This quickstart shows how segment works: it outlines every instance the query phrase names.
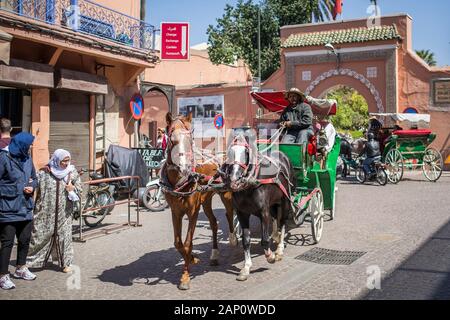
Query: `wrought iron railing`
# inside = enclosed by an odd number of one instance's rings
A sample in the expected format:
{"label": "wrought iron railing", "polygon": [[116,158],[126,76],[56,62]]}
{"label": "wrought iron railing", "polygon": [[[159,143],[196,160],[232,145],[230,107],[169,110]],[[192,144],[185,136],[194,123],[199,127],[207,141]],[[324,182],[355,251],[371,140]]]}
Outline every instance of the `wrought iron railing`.
{"label": "wrought iron railing", "polygon": [[22,16],[54,25],[58,25],[69,28],[75,31],[85,33],[140,49],[149,50],[154,50],[155,27],[140,20],[88,0],[0,0],[0,10],[6,10]]}

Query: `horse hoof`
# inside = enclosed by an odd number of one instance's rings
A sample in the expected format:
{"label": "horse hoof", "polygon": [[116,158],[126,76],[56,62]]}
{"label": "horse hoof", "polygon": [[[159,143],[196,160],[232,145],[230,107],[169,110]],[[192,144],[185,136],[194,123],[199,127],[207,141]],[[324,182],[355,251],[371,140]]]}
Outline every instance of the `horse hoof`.
{"label": "horse hoof", "polygon": [[246,281],[248,278],[248,276],[244,274],[239,274],[236,279],[238,281]]}
{"label": "horse hoof", "polygon": [[179,284],[178,289],[181,290],[188,290],[190,289],[190,285],[189,282],[184,282],[183,284],[183,282]]}
{"label": "horse hoof", "polygon": [[268,257],[267,260],[268,263],[273,264],[276,262],[276,257],[270,256],[272,257]]}
{"label": "horse hoof", "polygon": [[210,266],[218,266],[219,265],[219,261],[216,259],[211,259],[210,262]]}
{"label": "horse hoof", "polygon": [[281,261],[283,259],[283,255],[280,255],[276,254],[275,257],[275,261]]}

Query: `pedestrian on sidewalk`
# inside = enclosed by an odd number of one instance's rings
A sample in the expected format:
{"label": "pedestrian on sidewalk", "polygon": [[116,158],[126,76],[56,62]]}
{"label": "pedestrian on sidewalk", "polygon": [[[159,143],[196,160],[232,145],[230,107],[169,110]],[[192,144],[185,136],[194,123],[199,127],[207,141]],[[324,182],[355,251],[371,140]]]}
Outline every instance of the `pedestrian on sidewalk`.
{"label": "pedestrian on sidewalk", "polygon": [[11,137],[10,134],[12,130],[11,122],[9,119],[5,118],[1,118],[0,121],[0,149],[4,149],[5,148],[9,145],[11,141]]}
{"label": "pedestrian on sidewalk", "polygon": [[33,195],[38,183],[34,166],[29,152],[34,139],[31,134],[22,132],[18,134],[12,139],[9,145],[9,150],[0,150],[0,240],[1,244],[0,253],[0,287],[6,290],[15,288],[15,284],[11,281],[8,269],[12,250],[14,245],[14,237],[16,236],[18,240],[16,270],[12,277],[27,280],[33,280],[37,277],[26,268],[26,258],[28,253],[33,223],[33,210],[34,206]]}
{"label": "pedestrian on sidewalk", "polygon": [[75,167],[70,164],[71,158],[69,151],[62,149],[58,149],[53,154],[47,166],[38,172],[39,186],[36,201],[36,206],[34,214],[34,227],[31,240],[29,255],[27,261],[28,267],[39,268],[43,268],[48,261],[54,260],[55,256],[63,272],[67,273],[72,271],[70,267],[73,261],[72,226],[72,215],[75,202],[81,200],[79,196],[82,190],[81,179]]}

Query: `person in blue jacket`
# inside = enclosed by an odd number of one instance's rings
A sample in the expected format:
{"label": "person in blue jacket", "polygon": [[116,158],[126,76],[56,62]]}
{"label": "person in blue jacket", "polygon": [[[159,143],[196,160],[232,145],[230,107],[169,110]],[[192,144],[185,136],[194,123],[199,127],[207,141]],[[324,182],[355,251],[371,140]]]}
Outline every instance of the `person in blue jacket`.
{"label": "person in blue jacket", "polygon": [[33,211],[34,207],[33,194],[38,184],[35,169],[30,154],[30,148],[35,138],[31,134],[22,132],[12,138],[8,151],[0,150],[0,240],[1,244],[0,253],[0,287],[6,290],[16,288],[10,278],[8,269],[15,236],[18,238],[16,271],[12,276],[19,279],[33,280],[37,277],[26,268],[26,262],[33,225]]}

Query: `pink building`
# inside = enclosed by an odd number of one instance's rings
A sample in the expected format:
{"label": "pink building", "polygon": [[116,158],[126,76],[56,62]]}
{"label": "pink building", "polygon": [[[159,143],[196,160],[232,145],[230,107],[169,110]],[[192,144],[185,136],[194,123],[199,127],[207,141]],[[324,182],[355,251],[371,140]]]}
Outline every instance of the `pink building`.
{"label": "pink building", "polygon": [[140,0],[97,0],[93,1],[79,0],[1,0],[0,8],[0,86],[1,116],[11,118],[16,131],[28,131],[36,136],[33,152],[34,163],[38,168],[47,163],[50,155],[56,148],[65,148],[72,152],[74,163],[79,167],[98,167],[110,143],[132,146],[134,140],[133,123],[130,112],[129,101],[133,94],[139,92],[138,75],[155,64],[158,58],[153,52],[154,27],[140,20]]}

